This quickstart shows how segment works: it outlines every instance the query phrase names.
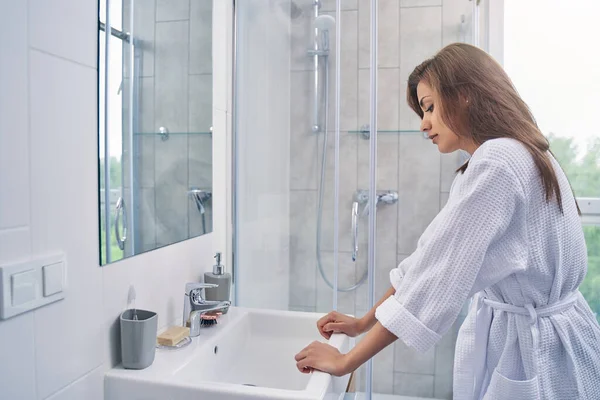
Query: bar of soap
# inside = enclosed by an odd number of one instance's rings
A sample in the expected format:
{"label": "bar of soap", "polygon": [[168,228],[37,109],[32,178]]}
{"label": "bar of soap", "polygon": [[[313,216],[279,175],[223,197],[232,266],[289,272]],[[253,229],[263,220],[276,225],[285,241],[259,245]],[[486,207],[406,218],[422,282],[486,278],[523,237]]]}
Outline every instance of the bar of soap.
{"label": "bar of soap", "polygon": [[189,336],[190,331],[188,327],[178,326],[173,326],[157,336],[157,340],[158,344],[165,346],[174,346],[186,337]]}

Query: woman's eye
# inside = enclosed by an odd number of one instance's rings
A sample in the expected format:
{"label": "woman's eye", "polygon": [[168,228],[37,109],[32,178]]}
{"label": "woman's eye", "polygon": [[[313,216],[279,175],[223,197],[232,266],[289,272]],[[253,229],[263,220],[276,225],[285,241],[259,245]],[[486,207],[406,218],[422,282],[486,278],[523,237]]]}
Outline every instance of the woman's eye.
{"label": "woman's eye", "polygon": [[434,107],[433,104],[429,106],[426,110],[426,112],[432,112]]}

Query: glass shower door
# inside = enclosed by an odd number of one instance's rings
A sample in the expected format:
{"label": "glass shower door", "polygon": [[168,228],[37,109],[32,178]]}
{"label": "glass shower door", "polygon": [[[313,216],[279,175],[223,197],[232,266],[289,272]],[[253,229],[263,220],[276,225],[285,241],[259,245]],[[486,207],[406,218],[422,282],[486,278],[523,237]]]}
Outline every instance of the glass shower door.
{"label": "glass shower door", "polygon": [[[419,236],[445,203],[459,158],[458,154],[443,155],[419,132],[420,120],[405,104],[406,79],[414,67],[449,42],[470,41],[473,1],[445,0],[443,9],[440,2],[392,1],[237,0],[235,4],[236,22],[236,43],[234,137],[235,146],[234,243],[236,300],[239,306],[325,313],[334,310],[362,318],[390,287],[389,272],[414,250]],[[411,396],[442,399],[451,398],[452,366],[455,330],[428,354],[418,354],[400,342],[388,347],[355,373],[353,391],[369,398]]]}

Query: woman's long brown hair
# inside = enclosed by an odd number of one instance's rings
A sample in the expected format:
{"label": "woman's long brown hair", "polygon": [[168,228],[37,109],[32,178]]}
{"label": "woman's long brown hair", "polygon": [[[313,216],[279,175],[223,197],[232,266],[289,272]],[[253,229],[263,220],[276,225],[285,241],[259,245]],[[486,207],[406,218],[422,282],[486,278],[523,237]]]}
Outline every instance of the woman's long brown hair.
{"label": "woman's long brown hair", "polygon": [[[531,155],[540,173],[545,190],[546,201],[556,198],[561,214],[563,211],[562,198],[558,181],[551,161],[549,143],[540,130],[528,106],[521,98],[503,68],[488,54],[475,46],[461,43],[455,43],[445,47],[434,56],[417,66],[408,78],[407,97],[409,106],[423,119],[423,114],[417,95],[417,85],[422,80],[428,83],[441,99],[441,104],[436,104],[443,122],[458,135],[473,140],[478,146],[491,139],[507,137],[515,139],[523,144]],[[468,166],[468,162],[456,171],[464,172]]]}

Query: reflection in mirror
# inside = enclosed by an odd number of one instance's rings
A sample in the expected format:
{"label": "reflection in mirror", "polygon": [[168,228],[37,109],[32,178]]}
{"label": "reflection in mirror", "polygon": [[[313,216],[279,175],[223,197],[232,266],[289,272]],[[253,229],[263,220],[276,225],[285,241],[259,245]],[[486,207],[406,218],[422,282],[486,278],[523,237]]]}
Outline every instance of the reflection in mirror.
{"label": "reflection in mirror", "polygon": [[207,233],[212,231],[212,0],[179,1],[175,0],[99,0],[99,129],[100,265],[105,264]]}

